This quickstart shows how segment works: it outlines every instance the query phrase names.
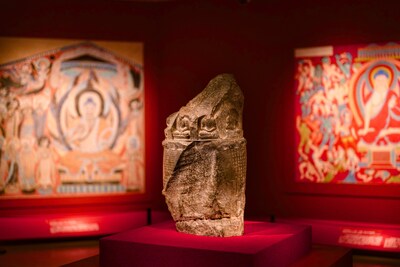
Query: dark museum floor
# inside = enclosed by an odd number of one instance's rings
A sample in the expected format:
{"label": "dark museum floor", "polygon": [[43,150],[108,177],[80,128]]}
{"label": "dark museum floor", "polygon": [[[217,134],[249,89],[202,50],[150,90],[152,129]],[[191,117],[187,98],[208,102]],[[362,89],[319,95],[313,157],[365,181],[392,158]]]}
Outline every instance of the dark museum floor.
{"label": "dark museum floor", "polygon": [[[88,267],[90,266],[94,267],[98,265],[98,239],[76,240],[56,241],[46,241],[25,243],[3,244],[0,245],[0,266],[17,267],[29,266],[33,267],[62,266]],[[378,256],[365,255],[365,253],[359,253],[355,252],[353,255],[353,267],[385,267],[400,266],[400,258],[394,258]],[[320,251],[329,252],[332,248],[328,246],[313,245],[313,249],[314,253]],[[320,266],[320,264],[313,265],[307,264],[307,266]],[[83,259],[87,259],[80,262],[79,261]],[[75,264],[69,264],[76,262]]]}

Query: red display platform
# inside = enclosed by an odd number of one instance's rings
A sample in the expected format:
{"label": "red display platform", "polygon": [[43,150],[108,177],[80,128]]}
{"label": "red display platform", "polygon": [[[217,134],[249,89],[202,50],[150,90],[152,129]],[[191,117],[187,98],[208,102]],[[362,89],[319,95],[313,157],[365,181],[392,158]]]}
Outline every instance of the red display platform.
{"label": "red display platform", "polygon": [[172,266],[176,267],[185,266],[197,267],[204,266],[210,267],[223,266],[236,267],[287,266],[308,253],[311,247],[311,228],[307,226],[249,221],[245,223],[245,235],[238,237],[227,237],[223,238],[198,236],[180,233],[175,230],[175,224],[171,222],[157,224],[136,229],[104,238],[100,240],[100,266],[139,266],[143,267],[156,266]]}
{"label": "red display platform", "polygon": [[[289,266],[292,267],[353,267],[353,262],[351,250],[345,248],[329,246],[313,246],[311,252],[294,263]],[[99,259],[99,255],[95,255],[66,265],[62,265],[62,267],[100,267]],[[132,266],[137,266],[133,264]]]}

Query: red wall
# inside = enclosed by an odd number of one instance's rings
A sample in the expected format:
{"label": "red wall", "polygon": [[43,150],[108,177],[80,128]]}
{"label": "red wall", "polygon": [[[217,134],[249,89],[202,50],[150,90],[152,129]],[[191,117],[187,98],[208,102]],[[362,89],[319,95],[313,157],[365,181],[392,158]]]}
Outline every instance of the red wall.
{"label": "red wall", "polygon": [[[368,186],[344,185],[293,186],[296,165],[294,160],[295,146],[294,142],[295,124],[293,104],[294,48],[311,46],[394,41],[400,40],[400,32],[396,28],[400,21],[396,7],[383,5],[374,1],[339,1],[321,4],[316,3],[328,1],[270,1],[254,0],[244,6],[236,1],[195,1],[195,3],[174,3],[166,7],[162,21],[161,85],[160,118],[165,118],[202,90],[210,79],[219,73],[228,72],[234,74],[245,95],[244,124],[244,132],[248,142],[247,199],[246,214],[265,216],[271,214],[282,216],[295,216],[312,218],[400,223],[400,186],[375,189]],[[376,190],[380,196],[391,193],[391,198],[377,197]]]}
{"label": "red wall", "polygon": [[[147,134],[146,170],[154,205],[162,205],[161,187],[162,175],[162,142],[165,118],[185,104],[205,87],[209,80],[218,74],[226,72],[234,74],[245,95],[244,131],[248,144],[247,201],[246,214],[250,216],[275,214],[279,216],[302,216],[314,218],[400,223],[400,197],[383,198],[374,196],[374,189],[366,189],[371,193],[352,196],[354,192],[365,190],[365,186],[342,186],[304,187],[299,191],[289,189],[286,184],[294,180],[296,166],[294,160],[295,147],[294,140],[295,127],[293,103],[293,48],[320,45],[343,45],[357,43],[400,41],[398,6],[385,6],[379,2],[370,0],[334,1],[320,5],[315,1],[304,1],[252,0],[248,5],[241,5],[235,0],[198,0],[194,1],[174,1],[163,3],[124,2],[108,1],[31,1],[23,5],[9,2],[1,9],[5,10],[0,27],[0,35],[8,36],[72,38],[145,41],[146,129]],[[381,187],[380,192],[384,195],[386,188]],[[323,194],[318,194],[317,189],[322,188]]]}

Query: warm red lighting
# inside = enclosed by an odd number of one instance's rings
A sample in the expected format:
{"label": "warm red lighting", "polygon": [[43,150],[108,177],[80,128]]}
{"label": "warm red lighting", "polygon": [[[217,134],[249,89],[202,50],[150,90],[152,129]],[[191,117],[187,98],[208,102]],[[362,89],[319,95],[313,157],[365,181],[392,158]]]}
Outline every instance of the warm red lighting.
{"label": "warm red lighting", "polygon": [[343,244],[354,245],[363,246],[374,246],[378,247],[382,246],[384,238],[381,234],[375,231],[364,230],[350,229],[346,228],[342,230],[342,235],[339,236],[338,244]]}
{"label": "warm red lighting", "polygon": [[313,242],[319,244],[339,245],[341,246],[371,250],[396,252],[400,252],[400,230],[398,225],[367,223],[354,222],[330,220],[297,219],[286,219],[284,220],[278,220],[278,222],[293,223],[299,223],[303,225],[311,225],[313,233]]}
{"label": "warm red lighting", "polygon": [[86,220],[80,219],[59,219],[55,220],[49,220],[48,223],[50,227],[50,233],[52,234],[63,233],[69,233],[88,232],[99,231],[100,229],[99,224],[96,222],[91,222]]}
{"label": "warm red lighting", "polygon": [[340,236],[339,237],[338,243],[344,245],[348,245],[362,247],[375,247],[389,249],[400,249],[400,237],[391,235],[387,233],[383,233],[382,231],[378,230],[353,229],[348,228],[343,228]]}

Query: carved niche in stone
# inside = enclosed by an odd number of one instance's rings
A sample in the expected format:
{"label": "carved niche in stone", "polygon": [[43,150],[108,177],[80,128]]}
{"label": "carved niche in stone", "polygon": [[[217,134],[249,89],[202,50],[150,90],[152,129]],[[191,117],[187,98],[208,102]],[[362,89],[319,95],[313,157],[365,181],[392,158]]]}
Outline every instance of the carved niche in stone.
{"label": "carved niche in stone", "polygon": [[169,210],[176,223],[176,227],[178,231],[192,234],[210,236],[238,236],[243,234],[244,228],[245,186],[246,172],[246,141],[243,136],[242,123],[243,95],[233,76],[229,74],[221,74],[210,81],[205,89],[185,106],[167,118],[167,127],[165,131],[163,169],[163,190]]}

